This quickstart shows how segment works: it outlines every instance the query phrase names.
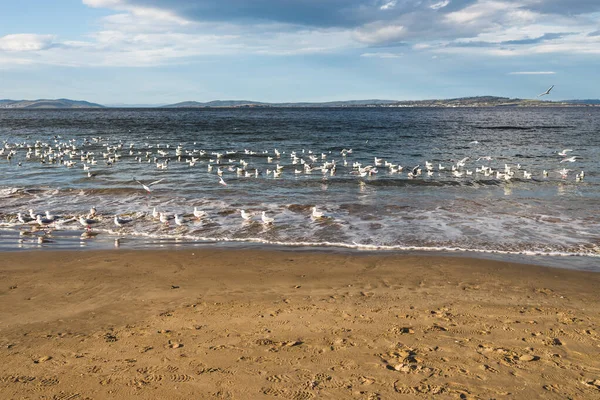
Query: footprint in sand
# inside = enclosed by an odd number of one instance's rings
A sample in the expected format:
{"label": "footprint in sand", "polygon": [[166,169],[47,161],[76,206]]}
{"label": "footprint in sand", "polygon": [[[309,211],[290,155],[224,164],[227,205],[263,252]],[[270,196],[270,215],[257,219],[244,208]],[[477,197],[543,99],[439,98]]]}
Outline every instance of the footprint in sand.
{"label": "footprint in sand", "polygon": [[180,383],[187,382],[193,380],[193,377],[189,375],[183,374],[174,374],[170,376],[170,380],[174,382]]}

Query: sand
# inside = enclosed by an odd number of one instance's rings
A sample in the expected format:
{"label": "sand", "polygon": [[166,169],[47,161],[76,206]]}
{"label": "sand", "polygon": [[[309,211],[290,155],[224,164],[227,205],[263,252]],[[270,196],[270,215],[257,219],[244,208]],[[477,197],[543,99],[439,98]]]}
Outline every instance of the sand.
{"label": "sand", "polygon": [[316,253],[288,251],[205,249],[174,251],[52,251],[3,253],[0,262],[0,399],[376,399],[428,398],[442,399],[600,399],[600,274],[465,258]]}

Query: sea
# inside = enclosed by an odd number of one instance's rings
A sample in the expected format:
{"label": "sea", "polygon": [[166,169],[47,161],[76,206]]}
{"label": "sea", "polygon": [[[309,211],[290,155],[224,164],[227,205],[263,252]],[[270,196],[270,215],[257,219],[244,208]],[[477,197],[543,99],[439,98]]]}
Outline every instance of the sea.
{"label": "sea", "polygon": [[[273,108],[0,110],[0,251],[123,248],[192,248],[196,246],[271,247],[296,250],[390,252],[461,255],[510,260],[600,272],[600,107],[530,108],[506,107],[502,108]],[[47,212],[40,224],[26,217]],[[79,220],[80,216],[91,220],[85,227]],[[274,222],[263,223],[262,212]],[[245,210],[251,217],[243,219],[240,210]],[[323,217],[313,217],[313,206]],[[20,211],[26,222],[16,219]],[[97,215],[88,215],[94,206]],[[123,224],[115,225],[115,215]],[[156,215],[164,213],[163,223]]]}

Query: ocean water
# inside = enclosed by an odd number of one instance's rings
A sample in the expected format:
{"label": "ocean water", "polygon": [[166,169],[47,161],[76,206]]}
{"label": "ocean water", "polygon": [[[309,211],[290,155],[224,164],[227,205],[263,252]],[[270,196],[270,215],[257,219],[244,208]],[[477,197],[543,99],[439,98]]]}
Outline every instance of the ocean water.
{"label": "ocean water", "polygon": [[[600,271],[600,108],[518,108],[446,109],[422,108],[242,109],[0,110],[0,246],[0,250],[115,246],[146,247],[219,243],[237,245],[251,244],[379,251],[465,251],[475,254],[560,258],[559,263]],[[57,222],[40,227],[36,222],[19,223],[17,211],[29,215],[28,209],[60,216]],[[93,205],[98,213],[88,233],[77,218],[88,213]],[[167,225],[152,216],[154,208],[170,218]],[[122,227],[115,226],[113,216],[133,220]],[[134,178],[145,184],[159,180],[148,194]],[[194,206],[207,214],[199,219],[193,216]],[[274,219],[272,224],[262,223],[261,212]],[[253,215],[248,222],[241,217],[240,208]],[[326,217],[311,218],[313,206]],[[422,172],[413,178],[408,174],[418,165]],[[184,216],[182,225],[175,225],[174,214]],[[508,179],[502,175],[508,166],[511,172]],[[566,158],[557,153],[569,148]],[[218,169],[226,185],[219,184]],[[493,172],[486,174],[480,170],[489,167]],[[278,165],[282,175],[273,176]],[[165,169],[156,166],[169,160]],[[88,164],[92,177],[82,167]],[[429,174],[425,162],[433,165]],[[575,161],[560,161],[575,156]]]}

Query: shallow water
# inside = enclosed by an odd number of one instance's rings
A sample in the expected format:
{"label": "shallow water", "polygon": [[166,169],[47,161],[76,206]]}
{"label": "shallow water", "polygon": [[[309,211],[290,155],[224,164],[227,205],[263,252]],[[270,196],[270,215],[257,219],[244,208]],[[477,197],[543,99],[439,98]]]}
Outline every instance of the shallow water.
{"label": "shallow water", "polygon": [[[380,251],[465,251],[486,254],[531,257],[561,256],[559,263],[582,268],[600,266],[600,108],[389,109],[351,109],[47,110],[0,110],[0,136],[5,148],[0,160],[0,249],[104,247],[113,245],[116,237],[120,246],[145,247],[209,243],[257,244]],[[31,233],[35,223],[18,223],[16,212],[38,211],[61,215],[60,222]],[[50,146],[68,145],[73,153],[62,158],[76,163],[70,168],[57,161],[40,162]],[[76,220],[94,205],[100,214],[89,238],[80,238],[86,229]],[[154,208],[167,214],[184,214],[184,226],[162,224],[150,215]],[[515,174],[509,181],[475,172],[484,165],[503,172],[507,163]],[[361,177],[352,164],[375,165],[375,157],[383,159],[375,174]],[[91,179],[83,169],[82,152],[97,160]],[[121,229],[113,225],[114,214],[134,220]],[[459,178],[453,175],[450,167],[468,156]],[[568,147],[576,162],[562,162],[558,152]],[[146,183],[164,178],[147,193],[132,177]],[[293,165],[291,153],[315,168],[306,174],[300,161]],[[311,207],[316,205],[327,218],[311,219]],[[261,211],[276,219],[272,226],[261,223]],[[255,214],[249,223],[240,218],[239,208]],[[335,174],[319,169],[325,161],[336,165]],[[407,173],[419,164],[423,173],[412,180]],[[245,160],[249,178],[234,172]],[[390,172],[385,161],[405,167],[401,172]],[[193,217],[194,206],[208,214],[199,221]],[[227,186],[220,185],[216,172],[220,166]],[[283,168],[280,178],[270,173],[278,164]],[[424,161],[432,162],[433,174],[428,177]],[[167,169],[158,169],[156,163],[170,159]],[[109,166],[105,162],[116,154],[121,157]],[[576,182],[575,175],[585,170],[583,181]],[[566,179],[557,170],[569,168]],[[525,179],[523,170],[530,172],[533,178]],[[194,167],[185,161],[197,157]],[[343,149],[353,149],[343,158]],[[10,161],[5,158],[10,151],[14,152]]]}

